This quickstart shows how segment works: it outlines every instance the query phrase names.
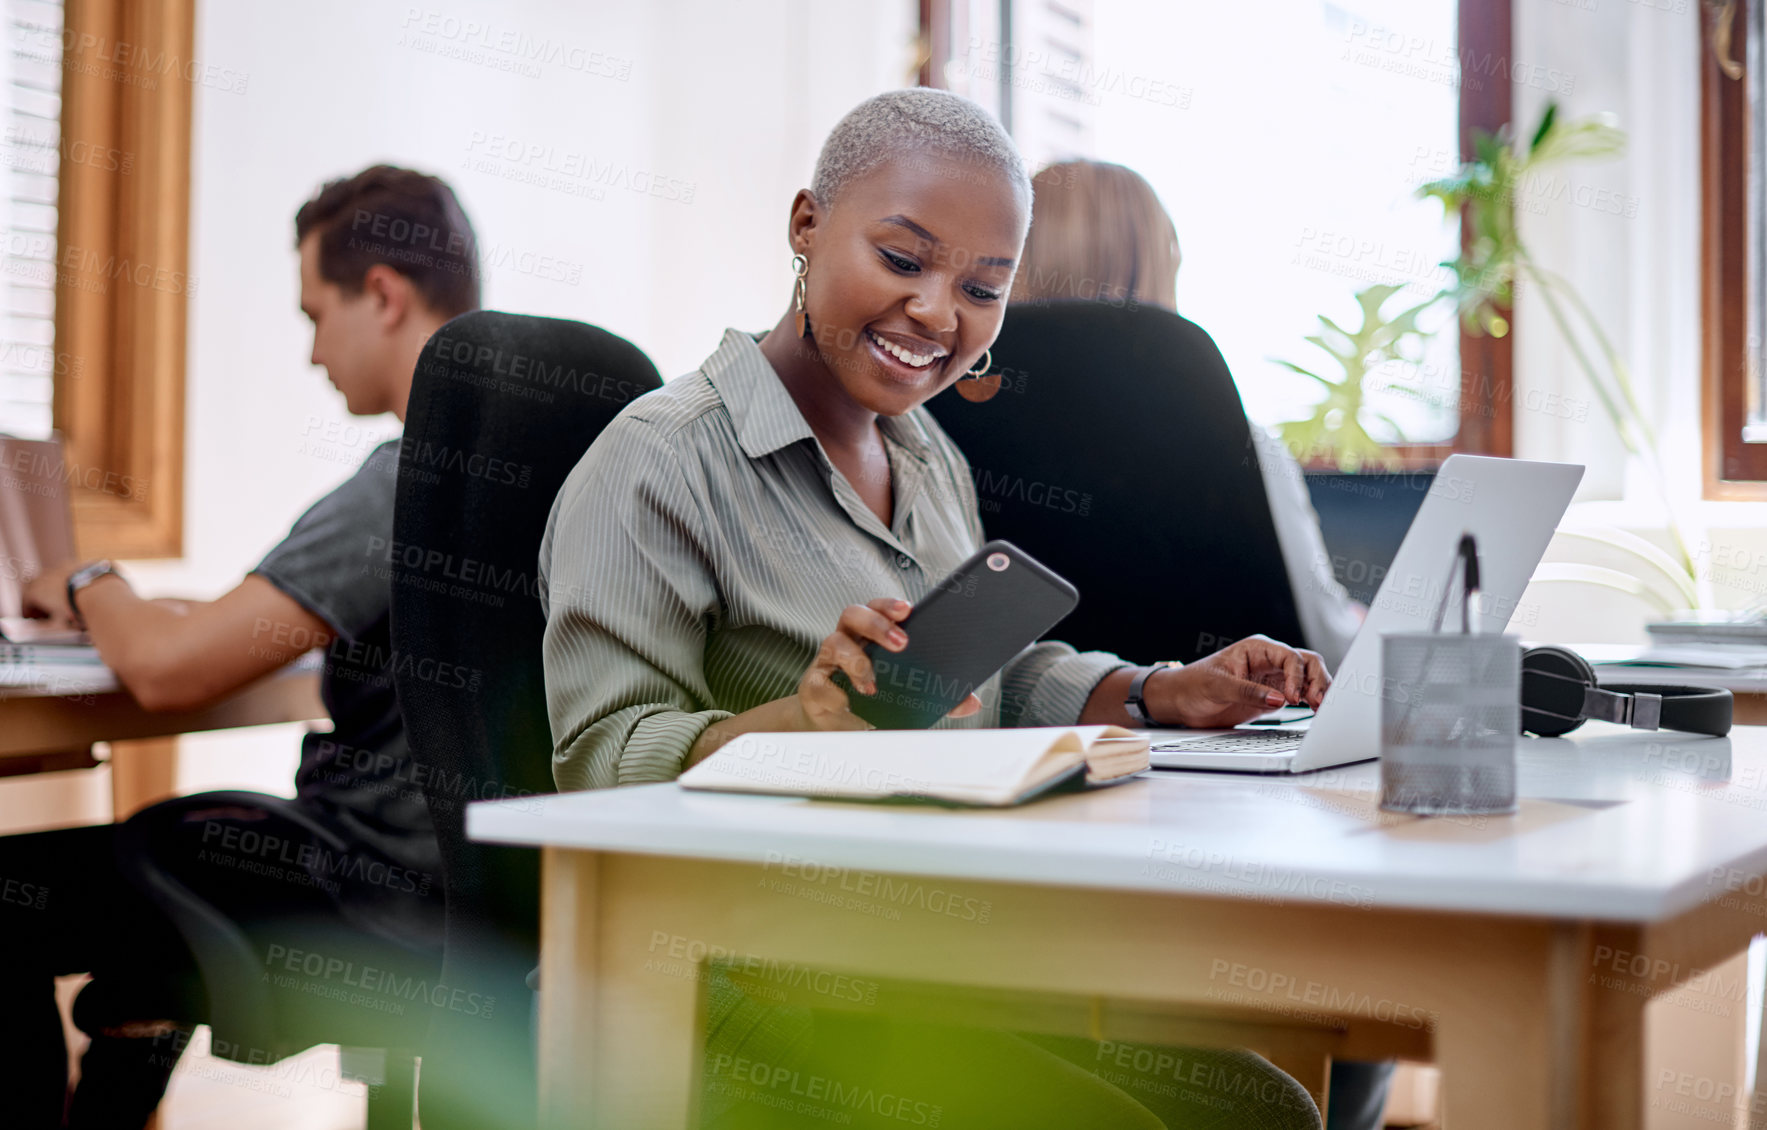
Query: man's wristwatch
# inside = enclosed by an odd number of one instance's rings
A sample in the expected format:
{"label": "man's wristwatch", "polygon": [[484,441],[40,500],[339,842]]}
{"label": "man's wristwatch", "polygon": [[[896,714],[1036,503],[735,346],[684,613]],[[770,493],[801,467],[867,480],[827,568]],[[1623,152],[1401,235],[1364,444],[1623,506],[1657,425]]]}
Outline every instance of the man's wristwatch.
{"label": "man's wristwatch", "polygon": [[1143,695],[1144,687],[1151,675],[1163,670],[1180,668],[1182,664],[1176,661],[1164,661],[1144,668],[1133,680],[1124,703],[1125,711],[1137,727],[1149,727],[1157,724],[1146,708]]}
{"label": "man's wristwatch", "polygon": [[66,582],[66,594],[69,607],[76,622],[84,629],[84,621],[79,612],[76,601],[77,593],[105,575],[117,575],[117,571],[110,560],[102,559],[85,565],[71,573]]}

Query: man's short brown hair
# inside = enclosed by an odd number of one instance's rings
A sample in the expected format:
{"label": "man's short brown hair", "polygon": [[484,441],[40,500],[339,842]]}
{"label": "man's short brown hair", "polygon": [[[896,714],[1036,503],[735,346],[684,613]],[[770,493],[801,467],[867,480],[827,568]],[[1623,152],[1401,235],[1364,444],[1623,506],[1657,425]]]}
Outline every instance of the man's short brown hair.
{"label": "man's short brown hair", "polygon": [[295,220],[297,246],[316,231],[319,276],[353,294],[361,291],[368,268],[382,263],[410,280],[426,304],[437,313],[451,317],[480,307],[480,286],[475,234],[450,185],[436,177],[389,165],[374,165],[350,177],[330,181],[298,210]]}

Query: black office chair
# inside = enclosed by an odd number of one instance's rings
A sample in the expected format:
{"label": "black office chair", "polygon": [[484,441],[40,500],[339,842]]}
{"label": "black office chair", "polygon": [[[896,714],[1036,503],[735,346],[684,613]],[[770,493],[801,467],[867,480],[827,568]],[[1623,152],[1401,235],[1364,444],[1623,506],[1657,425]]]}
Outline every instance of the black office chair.
{"label": "black office chair", "polygon": [[[649,358],[624,339],[579,322],[479,311],[452,320],[430,339],[418,364],[406,422],[393,537],[428,560],[453,562],[395,582],[392,604],[392,647],[415,662],[399,666],[396,684],[413,759],[420,768],[441,847],[447,908],[442,982],[468,1002],[460,1011],[436,1010],[422,1061],[420,1106],[424,1130],[530,1128],[536,1124],[536,1056],[531,1033],[532,995],[526,980],[538,961],[538,856],[531,850],[475,844],[464,837],[464,806],[472,800],[551,793],[551,740],[542,666],[543,619],[538,599],[538,550],[555,495],[590,443],[627,402],[662,383]],[[471,672],[468,690],[423,675],[425,660]],[[494,1004],[474,1011],[472,1000]]]}
{"label": "black office chair", "polygon": [[1193,660],[1256,631],[1293,644],[1305,643],[1242,403],[1224,360],[1206,331],[1172,312],[1073,302],[1012,307],[991,353],[1002,387],[991,400],[974,404],[950,390],[929,403],[929,409],[972,464],[985,533],[1014,542],[1075,583],[1081,595],[1079,606],[1050,633],[1079,648],[1112,650],[1135,662]]}
{"label": "black office chair", "polygon": [[[172,923],[194,962],[194,983],[183,983],[178,970],[147,969],[141,977],[100,975],[83,988],[72,1008],[76,1026],[90,1033],[121,1029],[143,1020],[172,1020],[188,1027],[205,1022],[211,1029],[210,1055],[252,1065],[271,1064],[320,1044],[341,1045],[340,1075],[368,1083],[367,1130],[410,1130],[415,1116],[416,1051],[428,1028],[429,1015],[403,998],[413,985],[435,982],[440,959],[426,938],[391,939],[354,926],[341,915],[304,905],[299,917],[236,919],[228,908],[215,905],[180,879],[179,867],[190,860],[164,853],[183,850],[160,840],[187,812],[236,806],[264,812],[260,835],[309,844],[342,860],[353,853],[333,829],[290,800],[253,792],[216,790],[167,802],[117,827],[117,860],[120,872],[153,901]],[[309,955],[323,964],[289,975],[275,956]],[[161,1035],[138,1037],[157,1058],[173,1051]],[[130,1070],[142,1069],[135,1055]],[[350,1000],[351,985],[362,991]]]}

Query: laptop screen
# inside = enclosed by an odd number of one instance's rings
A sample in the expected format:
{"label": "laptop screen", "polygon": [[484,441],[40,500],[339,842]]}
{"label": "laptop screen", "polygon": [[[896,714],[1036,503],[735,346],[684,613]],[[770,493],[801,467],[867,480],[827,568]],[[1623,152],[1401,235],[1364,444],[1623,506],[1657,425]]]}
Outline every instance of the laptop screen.
{"label": "laptop screen", "polygon": [[0,435],[0,619],[23,616],[23,586],[46,568],[75,556],[71,503],[60,444],[57,440],[26,440]]}

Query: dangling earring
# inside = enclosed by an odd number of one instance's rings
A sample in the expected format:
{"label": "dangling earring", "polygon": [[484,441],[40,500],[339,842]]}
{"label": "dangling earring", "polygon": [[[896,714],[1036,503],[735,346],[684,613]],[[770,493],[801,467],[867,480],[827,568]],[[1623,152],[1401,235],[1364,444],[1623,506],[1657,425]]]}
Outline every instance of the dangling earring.
{"label": "dangling earring", "polygon": [[806,303],[806,279],[808,264],[807,258],[801,254],[794,254],[790,263],[795,276],[794,293],[794,308],[796,316],[796,328],[800,338],[808,338],[810,334],[809,322]]}
{"label": "dangling earring", "polygon": [[1002,374],[989,374],[988,370],[992,367],[991,348],[985,350],[983,359],[977,368],[966,371],[956,382],[956,388],[960,396],[973,403],[981,403],[991,399],[999,392],[1002,382]]}

